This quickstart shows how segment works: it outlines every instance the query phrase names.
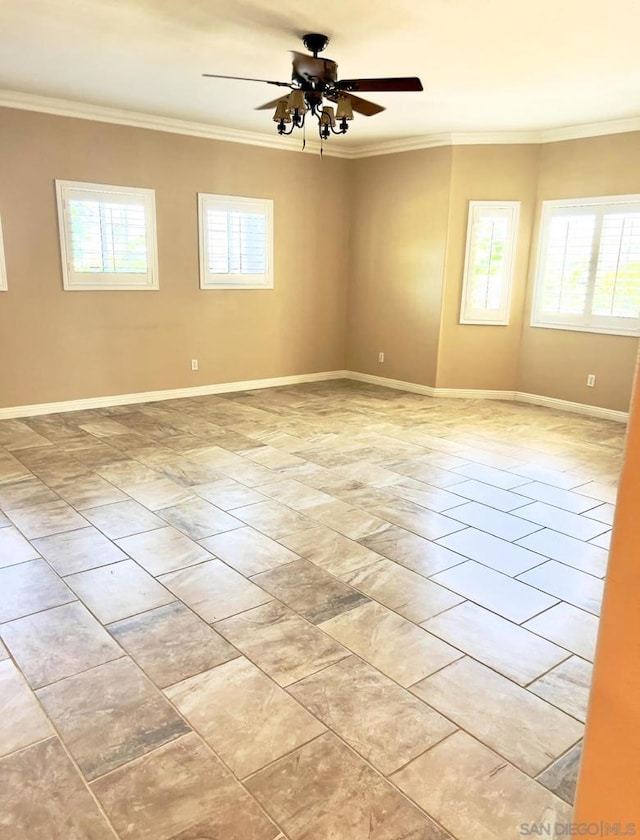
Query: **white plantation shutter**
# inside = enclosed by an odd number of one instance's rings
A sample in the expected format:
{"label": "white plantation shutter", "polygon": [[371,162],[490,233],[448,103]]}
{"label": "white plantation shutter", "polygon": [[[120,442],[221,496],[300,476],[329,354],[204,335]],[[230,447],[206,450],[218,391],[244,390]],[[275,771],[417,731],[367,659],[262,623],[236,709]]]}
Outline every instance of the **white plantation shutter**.
{"label": "white plantation shutter", "polygon": [[469,206],[467,238],[460,319],[461,324],[486,324],[503,325],[508,324],[510,299],[520,202],[470,201]]}
{"label": "white plantation shutter", "polygon": [[81,290],[158,289],[155,219],[155,199],[153,190],[56,181],[63,267],[64,289]]}
{"label": "white plantation shutter", "polygon": [[532,325],[624,334],[637,334],[640,326],[640,196],[620,196],[602,198],[544,202],[543,207]]}
{"label": "white plantation shutter", "polygon": [[200,266],[201,288],[273,288],[272,263],[272,209],[273,201],[269,200],[199,194]]}

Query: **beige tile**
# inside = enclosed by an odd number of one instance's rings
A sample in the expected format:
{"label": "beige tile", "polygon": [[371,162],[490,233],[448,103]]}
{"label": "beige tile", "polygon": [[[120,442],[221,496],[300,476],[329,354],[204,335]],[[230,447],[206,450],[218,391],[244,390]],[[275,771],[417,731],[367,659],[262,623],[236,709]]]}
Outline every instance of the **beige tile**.
{"label": "beige tile", "polygon": [[84,527],[88,524],[85,519],[63,501],[55,501],[7,511],[8,517],[28,539],[51,535]]}
{"label": "beige tile", "polygon": [[111,539],[117,539],[161,527],[166,524],[160,519],[137,502],[133,501],[126,501],[85,510],[83,514],[93,525]]}
{"label": "beige tile", "polygon": [[322,629],[346,647],[403,686],[408,686],[459,658],[463,654],[395,613],[376,603],[371,602],[342,614],[322,624]]}
{"label": "beige tile", "polygon": [[305,508],[305,513],[313,520],[328,526],[351,539],[357,540],[384,529],[387,525],[386,521],[367,512],[338,500]]}
{"label": "beige tile", "polygon": [[293,609],[315,625],[368,601],[366,597],[307,560],[299,559],[290,563],[257,575],[253,579],[258,585]]}
{"label": "beige tile", "polygon": [[250,527],[246,526],[201,540],[200,544],[214,555],[247,577],[297,560],[299,556],[282,545]]}
{"label": "beige tile", "polygon": [[598,615],[600,610],[604,586],[604,582],[595,577],[553,560],[550,560],[542,565],[521,575],[519,579],[535,587],[575,606]]}
{"label": "beige tile", "polygon": [[468,528],[450,535],[441,539],[438,543],[449,549],[510,576],[514,576],[543,563],[546,559],[539,554],[474,528]]}
{"label": "beige tile", "polygon": [[427,577],[463,562],[466,558],[426,539],[394,525],[389,525],[387,529],[362,540],[362,544],[372,550],[404,566],[409,569]]}
{"label": "beige tile", "polygon": [[334,575],[338,576],[370,564],[380,559],[379,555],[328,527],[322,526],[317,526],[282,537],[280,542],[301,556]]}
{"label": "beige tile", "polygon": [[542,770],[554,759],[561,755],[582,736],[583,728],[577,721],[481,664],[465,657],[413,686],[412,690],[423,700],[525,772],[534,775]]}
{"label": "beige tile", "polygon": [[615,505],[611,504],[602,504],[592,509],[588,510],[585,514],[586,517],[611,526],[613,525],[615,514]]}
{"label": "beige tile", "polygon": [[453,472],[461,477],[465,477],[506,490],[512,490],[529,483],[531,479],[502,470],[476,463],[471,463],[453,468]]}
{"label": "beige tile", "polygon": [[196,485],[192,489],[197,495],[226,512],[238,507],[266,501],[267,499],[263,492],[258,492],[231,479],[227,478]]}
{"label": "beige tile", "polygon": [[0,623],[15,619],[75,600],[75,596],[43,560],[33,560],[0,569]]}
{"label": "beige tile", "polygon": [[207,622],[214,622],[272,600],[271,595],[227,566],[219,560],[215,559],[198,565],[162,576],[161,580],[163,584],[190,607]]}
{"label": "beige tile", "polygon": [[596,537],[589,541],[592,545],[600,547],[608,552],[610,550],[612,533],[610,530]]}
{"label": "beige tile", "polygon": [[289,534],[309,528],[314,523],[305,516],[277,502],[270,501],[234,509],[234,515],[250,526],[270,537],[277,540]]}
{"label": "beige tile", "polygon": [[131,560],[126,560],[120,562],[72,575],[65,579],[78,596],[104,625],[168,603],[175,600],[174,596]]}
{"label": "beige tile", "polygon": [[579,743],[540,775],[536,779],[548,789],[569,804],[573,804],[575,795],[582,751],[582,743]]}
{"label": "beige tile", "polygon": [[585,722],[592,676],[592,665],[584,660],[574,656],[561,664],[530,685],[529,689],[538,696],[546,700],[579,720]]}
{"label": "beige tile", "polygon": [[37,688],[122,656],[123,652],[110,636],[82,605],[76,602],[40,612],[0,626],[0,635],[32,687]]}
{"label": "beige tile", "polygon": [[152,481],[143,483],[136,483],[132,485],[125,485],[124,489],[128,495],[150,510],[155,511],[193,500],[196,498],[193,492],[177,483],[166,477],[159,477]]}
{"label": "beige tile", "polygon": [[279,684],[286,686],[347,656],[348,651],[323,632],[278,602],[274,601],[220,622],[214,628],[244,653]]}
{"label": "beige tile", "polygon": [[428,510],[413,502],[401,498],[392,504],[374,506],[371,511],[377,516],[429,540],[434,540],[465,527],[447,516]]}
{"label": "beige tile", "polygon": [[391,773],[454,731],[455,727],[424,703],[365,663],[354,657],[350,657],[293,685],[289,690],[300,702],[385,775]]}
{"label": "beige tile", "polygon": [[447,840],[447,835],[428,818],[422,814],[380,776],[331,734],[327,733],[250,778],[246,784],[249,790],[292,840],[343,838],[382,840]]}
{"label": "beige tile", "polygon": [[27,541],[17,529],[10,525],[0,528],[0,568],[15,565],[29,560],[36,559],[40,556],[33,546]]}
{"label": "beige tile", "polygon": [[518,488],[517,492],[527,498],[548,504],[566,511],[579,514],[596,507],[598,501],[579,494],[578,491],[571,491],[538,482],[531,482]]}
{"label": "beige tile", "polygon": [[617,487],[614,485],[605,484],[601,482],[591,481],[575,488],[574,492],[600,501],[615,504],[617,496]]}
{"label": "beige tile", "polygon": [[33,540],[33,545],[59,574],[63,576],[113,563],[119,560],[125,559],[126,555],[112,542],[93,526]]}
{"label": "beige tile", "polygon": [[394,783],[456,837],[460,840],[511,840],[516,837],[523,822],[548,825],[570,823],[572,811],[565,803],[464,732],[458,732],[419,757],[393,776]]}
{"label": "beige tile", "polygon": [[80,510],[123,501],[128,501],[128,496],[101,477],[96,475],[71,478],[56,484],[56,491],[62,498],[76,509]]}
{"label": "beige tile", "polygon": [[122,550],[150,573],[155,576],[199,563],[212,558],[210,553],[202,547],[171,526],[167,526],[120,539],[116,542]]}
{"label": "beige tile", "polygon": [[117,641],[155,683],[161,687],[171,685],[241,655],[218,634],[180,602],[175,602],[109,625],[108,630]]}
{"label": "beige tile", "polygon": [[198,540],[243,526],[241,522],[203,499],[197,499],[192,501],[159,510],[158,513],[168,522],[194,540]]}
{"label": "beige tile", "polygon": [[423,626],[431,633],[521,685],[525,685],[567,658],[568,651],[541,638],[533,633],[470,602],[465,602],[424,622]]}
{"label": "beige tile", "polygon": [[468,480],[455,485],[454,491],[457,495],[460,503],[469,500],[477,502],[503,512],[509,512],[527,504],[527,500],[513,492],[503,489],[475,480]]}
{"label": "beige tile", "polygon": [[[442,512],[464,503],[466,499],[447,490],[413,479],[406,479],[389,487],[387,495],[394,496],[411,501],[427,509],[437,512]],[[453,490],[460,485],[456,484]]]}
{"label": "beige tile", "polygon": [[92,788],[97,795],[122,840],[204,840],[210,838],[225,840],[272,840],[278,833],[276,828],[207,746],[194,734],[189,734],[124,767],[93,783]]}
{"label": "beige tile", "polygon": [[115,836],[90,793],[57,738],[50,738],[0,761],[0,823],[4,836],[27,840],[115,840]]}
{"label": "beige tile", "polygon": [[357,571],[342,576],[343,581],[412,621],[419,622],[461,603],[463,599],[450,591],[387,559],[382,559]]}
{"label": "beige tile", "polygon": [[592,662],[594,658],[596,641],[598,629],[598,620],[594,615],[565,603],[560,603],[530,620],[523,626],[539,635]]}
{"label": "beige tile", "polygon": [[162,696],[129,659],[118,659],[38,690],[37,695],[87,780],[94,779],[188,732],[189,728]]}
{"label": "beige tile", "polygon": [[527,507],[518,509],[517,516],[499,511],[486,505],[475,502],[471,502],[467,504],[459,506],[448,511],[449,516],[460,522],[508,541],[513,541],[538,530],[542,526],[520,519],[521,511]]}
{"label": "beige tile", "polygon": [[519,516],[541,527],[546,527],[577,539],[588,540],[601,534],[607,530],[609,526],[586,517],[571,513],[541,502],[534,502],[518,510]]}
{"label": "beige tile", "polygon": [[[42,709],[13,662],[8,659],[0,662],[0,719],[3,723],[0,727],[0,756],[6,755],[48,737],[53,734],[52,729],[46,718]],[[0,786],[0,796],[3,791]]]}
{"label": "beige tile", "polygon": [[570,490],[584,484],[584,480],[565,472],[552,469],[536,464],[527,464],[511,469],[510,472],[527,479],[544,483],[561,489]]}
{"label": "beige tile", "polygon": [[332,502],[334,498],[328,494],[306,485],[294,479],[285,479],[260,485],[260,493],[297,511],[303,511],[308,508]]}
{"label": "beige tile", "polygon": [[518,541],[519,545],[530,549],[548,558],[553,559],[598,577],[604,577],[607,566],[608,552],[596,546],[548,529],[543,529]]}
{"label": "beige tile", "polygon": [[41,481],[30,475],[26,475],[17,480],[0,483],[0,506],[5,512],[14,509],[28,507],[45,503],[59,501],[58,496]]}
{"label": "beige tile", "polygon": [[520,623],[554,605],[558,601],[532,587],[508,577],[494,570],[473,561],[469,561],[433,576],[433,580],[450,589],[462,596],[512,621]]}
{"label": "beige tile", "polygon": [[175,685],[164,692],[182,714],[213,748],[237,777],[244,778],[325,731],[324,727],[280,687],[245,658],[241,657]]}
{"label": "beige tile", "polygon": [[[112,484],[117,487],[122,489],[126,486],[148,482],[152,482],[158,478],[157,473],[152,469],[136,460],[119,460],[116,462],[97,467],[96,472]],[[121,459],[126,456],[119,455]]]}

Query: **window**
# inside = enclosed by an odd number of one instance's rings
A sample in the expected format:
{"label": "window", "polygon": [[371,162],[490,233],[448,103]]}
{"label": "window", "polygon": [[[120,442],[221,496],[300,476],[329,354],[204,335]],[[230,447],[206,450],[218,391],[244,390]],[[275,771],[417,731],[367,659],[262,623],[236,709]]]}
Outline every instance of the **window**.
{"label": "window", "polygon": [[6,266],[5,261],[3,240],[1,220],[0,221],[0,291],[7,291],[8,288],[7,283]]}
{"label": "window", "polygon": [[518,224],[520,203],[515,201],[469,201],[469,210],[460,320],[462,324],[508,325],[516,237]]}
{"label": "window", "polygon": [[640,328],[640,195],[543,202],[541,229],[531,326],[637,335]]}
{"label": "window", "polygon": [[153,290],[159,288],[158,279],[155,217],[155,195],[154,190],[60,181],[56,181],[64,290]]}
{"label": "window", "polygon": [[200,288],[205,289],[256,289],[273,288],[272,252],[273,248],[273,204],[272,200],[199,194]]}

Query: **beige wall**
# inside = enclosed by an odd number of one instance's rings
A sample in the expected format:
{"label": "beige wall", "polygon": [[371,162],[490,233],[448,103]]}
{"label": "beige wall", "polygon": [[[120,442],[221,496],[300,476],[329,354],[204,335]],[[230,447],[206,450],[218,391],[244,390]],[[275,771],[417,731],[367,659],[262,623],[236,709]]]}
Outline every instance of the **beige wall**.
{"label": "beige wall", "polygon": [[[349,229],[349,161],[268,149],[0,108],[0,211],[4,233],[9,291],[0,295],[0,407],[341,369],[344,365]],[[160,290],[156,292],[62,292],[54,182],[55,178],[156,189]],[[199,291],[196,195],[197,191],[273,198],[275,202],[275,290]],[[190,359],[199,358],[200,372],[190,372]]]}
{"label": "beige wall", "polygon": [[[629,406],[638,342],[638,338],[529,327],[532,288],[535,269],[535,246],[529,269],[529,292],[520,352],[520,364],[517,389],[524,392],[626,411]],[[536,218],[540,217],[540,203],[544,200],[579,197],[640,193],[640,132],[541,145],[538,178],[538,204]],[[596,373],[596,388],[588,388],[585,381],[589,373]],[[537,246],[538,230],[537,223],[533,235],[533,243]]]}
{"label": "beige wall", "polygon": [[[438,387],[520,391],[622,410],[628,408],[637,338],[531,328],[528,324],[540,203],[543,199],[640,192],[640,132],[541,145],[443,147],[350,161],[214,141],[9,109],[0,109],[0,203],[10,290],[0,296],[0,407],[344,369]],[[62,292],[54,185],[55,178],[155,188],[158,223],[160,292]],[[199,191],[273,198],[275,202],[275,289],[271,291],[199,291],[196,196]],[[510,325],[504,327],[458,324],[468,208],[470,199],[520,200],[522,204]],[[587,373],[596,373],[597,388],[586,388]],[[190,371],[190,359],[199,358],[200,372]]]}
{"label": "beige wall", "polygon": [[[438,362],[437,386],[449,388],[505,390],[516,390],[519,351],[535,200],[539,145],[485,146],[458,146],[453,149],[453,156],[445,281]],[[470,200],[509,200],[521,202],[518,240],[516,244],[513,286],[509,324],[505,326],[459,324],[467,230],[468,210]]]}
{"label": "beige wall", "polygon": [[[348,315],[347,368],[352,370],[425,385],[435,385],[439,335],[452,153],[450,146],[412,152],[354,160],[350,285]],[[385,352],[384,364],[378,363],[378,352]]]}

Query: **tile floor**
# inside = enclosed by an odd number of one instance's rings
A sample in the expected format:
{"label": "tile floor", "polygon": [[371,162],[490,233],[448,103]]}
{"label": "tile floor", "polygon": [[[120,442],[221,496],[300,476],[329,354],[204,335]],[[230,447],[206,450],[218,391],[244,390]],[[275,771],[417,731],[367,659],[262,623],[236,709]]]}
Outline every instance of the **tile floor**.
{"label": "tile floor", "polygon": [[520,823],[570,820],[624,433],[623,425],[513,403],[439,400],[354,383],[335,382],[0,421],[0,837],[36,840],[464,840],[517,838]]}

